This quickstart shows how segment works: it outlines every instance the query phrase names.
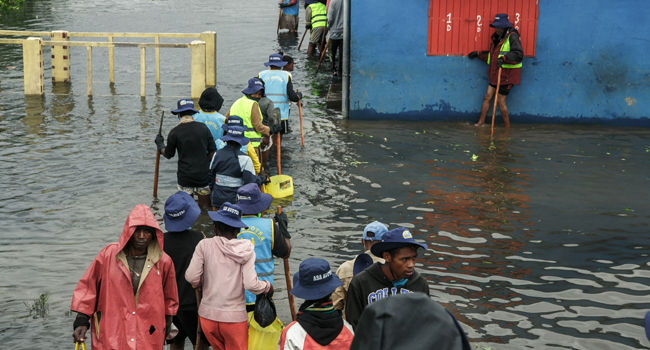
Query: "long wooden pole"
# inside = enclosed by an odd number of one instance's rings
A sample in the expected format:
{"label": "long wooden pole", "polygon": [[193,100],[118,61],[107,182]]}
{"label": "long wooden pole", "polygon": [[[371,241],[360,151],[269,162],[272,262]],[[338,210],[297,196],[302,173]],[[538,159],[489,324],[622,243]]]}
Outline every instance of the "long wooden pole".
{"label": "long wooden pole", "polygon": [[497,85],[496,84],[495,98],[494,102],[492,119],[491,128],[491,135],[493,135],[494,131],[494,126],[496,114],[497,101],[498,97],[500,84],[501,74],[501,67],[499,67]]}
{"label": "long wooden pole", "polygon": [[[296,321],[296,313],[293,295],[290,293],[292,289],[292,284],[291,280],[290,269],[288,259],[284,259],[284,263],[285,281],[286,279],[288,297],[292,319],[294,321]],[[277,210],[278,215],[282,213],[282,207],[278,205]]]}
{"label": "long wooden pole", "polygon": [[[302,99],[301,98],[298,102],[299,115],[300,119],[300,123],[301,139],[301,143],[304,148],[304,138],[303,127],[302,108],[301,109]],[[299,92],[299,89],[296,91]]]}
{"label": "long wooden pole", "polygon": [[276,140],[277,160],[277,174],[280,175],[281,175],[281,137],[280,133],[277,133],[276,136]]}
{"label": "long wooden pole", "polygon": [[[156,153],[155,172],[154,180],[153,197],[157,197],[158,180],[159,174],[159,166],[161,152],[158,149]],[[164,112],[163,110],[161,117],[160,126],[158,135],[161,135],[163,122]]]}
{"label": "long wooden pole", "polygon": [[297,50],[299,51],[305,36],[307,32],[307,29],[305,29],[305,30],[302,37],[298,47]]}
{"label": "long wooden pole", "polygon": [[317,66],[316,70],[314,74],[316,76],[318,72],[325,54],[329,45],[331,39],[328,39],[326,44],[324,48],[321,53],[321,58],[320,56],[319,62]]}
{"label": "long wooden pole", "polygon": [[[200,320],[200,316],[196,316],[198,317],[197,328],[197,332],[195,344],[195,350],[196,350],[200,349],[200,345],[202,341],[202,337],[201,336],[202,332]],[[200,291],[197,287],[195,290],[197,302],[197,311],[200,306],[201,298],[201,293]]]}

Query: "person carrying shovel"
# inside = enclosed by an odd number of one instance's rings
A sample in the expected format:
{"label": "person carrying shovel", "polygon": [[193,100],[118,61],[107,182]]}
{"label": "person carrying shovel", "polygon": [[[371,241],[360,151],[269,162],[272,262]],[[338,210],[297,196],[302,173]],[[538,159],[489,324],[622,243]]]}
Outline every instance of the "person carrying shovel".
{"label": "person carrying shovel", "polygon": [[507,14],[496,14],[494,22],[489,26],[495,28],[495,32],[491,37],[490,51],[473,51],[468,54],[468,58],[473,59],[477,57],[482,60],[488,63],[488,67],[489,85],[482,104],[480,117],[475,126],[483,126],[489,109],[491,101],[494,96],[496,91],[500,73],[500,83],[497,101],[504,123],[505,128],[510,126],[508,111],[506,104],[506,98],[513,86],[520,84],[522,60],[524,55],[519,33],[517,29],[513,28],[513,23],[509,22]]}

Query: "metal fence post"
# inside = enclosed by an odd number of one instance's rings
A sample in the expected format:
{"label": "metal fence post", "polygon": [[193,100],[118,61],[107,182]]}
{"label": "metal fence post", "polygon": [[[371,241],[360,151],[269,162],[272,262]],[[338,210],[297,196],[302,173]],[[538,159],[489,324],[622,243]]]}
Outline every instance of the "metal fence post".
{"label": "metal fence post", "polygon": [[206,79],[206,85],[212,87],[216,87],[216,32],[212,31],[207,31],[202,33],[201,32],[200,40],[205,42],[205,47],[206,73],[205,71]]}
{"label": "metal fence post", "polygon": [[199,99],[201,94],[206,87],[206,43],[199,40],[190,42],[191,52],[191,99]]}
{"label": "metal fence post", "polygon": [[23,40],[24,90],[26,95],[44,95],[44,64],[42,42],[42,38],[32,37]]}
{"label": "metal fence post", "polygon": [[[60,46],[52,46],[51,51],[52,83],[62,82],[70,82],[70,46]],[[50,36],[52,41],[70,41],[70,35],[69,31],[52,31]]]}

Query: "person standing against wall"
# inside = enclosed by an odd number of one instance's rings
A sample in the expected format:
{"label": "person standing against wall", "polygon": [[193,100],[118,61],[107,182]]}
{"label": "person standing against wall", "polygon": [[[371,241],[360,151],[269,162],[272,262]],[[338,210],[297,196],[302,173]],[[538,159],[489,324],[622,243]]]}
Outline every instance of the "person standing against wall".
{"label": "person standing against wall", "polygon": [[[330,36],[329,57],[332,67],[333,76],[341,76],[342,70],[343,33],[343,0],[332,0],[328,2],[327,18]],[[336,58],[337,50],[339,54],[338,60]],[[338,65],[335,63],[338,61]]]}
{"label": "person standing against wall", "polygon": [[295,33],[297,30],[299,21],[298,17],[299,11],[299,7],[298,0],[283,0],[279,5],[282,12],[279,29],[288,29],[290,33]]}
{"label": "person standing against wall", "polygon": [[468,54],[468,58],[472,59],[477,57],[482,60],[488,63],[488,67],[489,85],[482,104],[481,113],[479,120],[474,126],[483,126],[493,98],[495,94],[499,75],[499,68],[501,68],[501,78],[497,101],[504,123],[505,128],[510,126],[508,109],[506,105],[506,98],[513,86],[520,84],[522,60],[524,55],[519,33],[509,21],[507,14],[496,14],[494,22],[489,26],[495,28],[495,32],[491,37],[490,51],[474,51]]}

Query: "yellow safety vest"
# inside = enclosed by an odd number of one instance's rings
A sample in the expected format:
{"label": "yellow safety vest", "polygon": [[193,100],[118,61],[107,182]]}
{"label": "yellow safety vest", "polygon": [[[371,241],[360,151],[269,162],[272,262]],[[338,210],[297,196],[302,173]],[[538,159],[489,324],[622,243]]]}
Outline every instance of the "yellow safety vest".
{"label": "yellow safety vest", "polygon": [[231,107],[229,112],[229,116],[238,116],[243,119],[244,124],[247,128],[247,130],[244,134],[250,141],[253,147],[259,147],[261,140],[262,135],[254,129],[251,119],[251,112],[253,105],[257,106],[259,112],[260,118],[263,118],[261,111],[257,102],[253,100],[248,98],[247,96],[243,96],[243,97],[237,100]]}
{"label": "yellow safety vest", "polygon": [[[510,52],[510,46],[509,39],[510,35],[508,35],[508,36],[501,47],[500,51],[498,55],[499,58],[502,57],[509,52]],[[517,64],[504,64],[503,63],[502,68],[519,68],[523,67],[521,62]],[[491,53],[489,53],[487,63],[489,66],[490,62],[490,57]]]}
{"label": "yellow safety vest", "polygon": [[311,22],[312,28],[322,27],[326,27],[327,21],[326,6],[319,2],[320,3],[315,3],[308,6],[311,10]]}

